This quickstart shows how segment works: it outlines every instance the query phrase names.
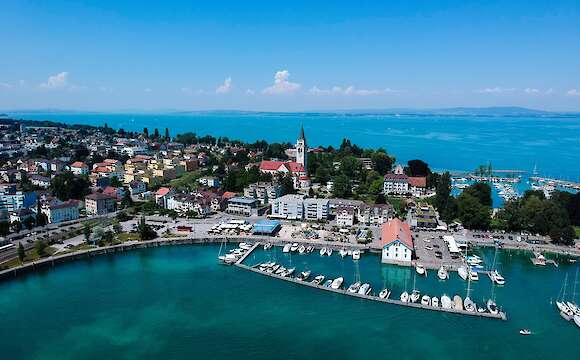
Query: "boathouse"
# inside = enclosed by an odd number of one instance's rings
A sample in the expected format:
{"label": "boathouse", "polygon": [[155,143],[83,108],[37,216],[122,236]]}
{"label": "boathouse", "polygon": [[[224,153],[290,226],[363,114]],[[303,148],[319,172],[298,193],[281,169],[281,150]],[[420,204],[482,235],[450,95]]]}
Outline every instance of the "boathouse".
{"label": "boathouse", "polygon": [[409,225],[403,222],[399,218],[395,218],[382,225],[381,230],[381,238],[382,252],[381,261],[384,263],[393,263],[403,265],[411,265],[412,255],[414,248],[412,236]]}

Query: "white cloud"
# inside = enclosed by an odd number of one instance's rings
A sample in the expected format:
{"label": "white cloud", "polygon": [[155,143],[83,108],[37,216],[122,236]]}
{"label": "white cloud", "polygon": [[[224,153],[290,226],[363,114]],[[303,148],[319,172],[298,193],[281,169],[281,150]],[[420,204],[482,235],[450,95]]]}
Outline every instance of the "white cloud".
{"label": "white cloud", "polygon": [[494,87],[492,88],[488,88],[480,89],[475,91],[476,93],[487,94],[497,94],[513,92],[517,89],[513,88],[508,88]]}
{"label": "white cloud", "polygon": [[580,91],[576,89],[570,89],[567,93],[568,96],[580,96]]}
{"label": "white cloud", "polygon": [[229,78],[226,78],[223,84],[217,87],[215,91],[217,95],[218,94],[222,94],[229,93],[232,87],[232,81],[231,77],[227,77]]}
{"label": "white cloud", "polygon": [[49,76],[49,77],[45,83],[41,83],[39,86],[40,88],[50,90],[61,89],[65,89],[69,88],[68,79],[68,72],[62,72],[55,75]]}
{"label": "white cloud", "polygon": [[291,93],[295,92],[301,88],[300,84],[288,81],[290,74],[287,70],[283,70],[275,72],[274,80],[274,84],[271,86],[264,89],[261,93],[268,94],[284,94]]}
{"label": "white cloud", "polygon": [[246,95],[255,95],[255,91],[251,89],[247,89],[245,92]]}
{"label": "white cloud", "polygon": [[331,95],[344,95],[348,96],[352,95],[357,96],[365,96],[382,95],[392,93],[399,93],[400,91],[388,88],[382,89],[358,89],[353,86],[349,86],[345,88],[339,86],[335,86],[329,89],[321,89],[315,86],[309,90],[309,94],[318,96]]}
{"label": "white cloud", "polygon": [[527,94],[537,94],[541,91],[535,88],[525,88],[524,91]]}

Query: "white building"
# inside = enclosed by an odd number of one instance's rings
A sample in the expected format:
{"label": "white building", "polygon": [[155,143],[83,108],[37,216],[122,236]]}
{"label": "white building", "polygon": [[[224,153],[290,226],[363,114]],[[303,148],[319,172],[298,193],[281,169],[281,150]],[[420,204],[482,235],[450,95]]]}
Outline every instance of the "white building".
{"label": "white building", "polygon": [[206,176],[198,179],[198,182],[202,185],[208,187],[212,187],[217,188],[220,186],[220,182],[219,178],[211,176]]}
{"label": "white building", "polygon": [[381,225],[393,218],[395,214],[394,209],[391,204],[379,204],[371,205],[363,204],[358,210],[357,218],[358,222],[363,224],[370,225]]}
{"label": "white building", "polygon": [[410,265],[414,248],[412,235],[408,224],[404,223],[399,218],[395,218],[382,225],[381,232],[382,255],[381,260],[384,263],[392,263],[406,265]]}
{"label": "white building", "polygon": [[46,215],[49,223],[59,223],[64,221],[68,221],[75,220],[79,218],[79,201],[75,200],[68,200],[70,201],[62,202],[59,201],[52,204],[46,204],[41,208],[41,212]]}
{"label": "white building", "polygon": [[280,185],[267,182],[263,182],[261,183],[255,183],[250,185],[244,189],[244,197],[253,198],[260,200],[261,204],[269,203],[282,195],[282,189]]}
{"label": "white building", "polygon": [[328,219],[330,208],[328,199],[305,199],[303,195],[293,194],[289,194],[279,198],[272,202],[272,210],[271,215],[272,217],[281,218],[292,220],[305,220],[316,221]]}
{"label": "white building", "polygon": [[302,125],[301,130],[299,136],[296,143],[296,162],[302,165],[305,170],[306,172],[307,170],[307,161],[308,153],[307,155],[308,150],[304,132],[304,129]]}
{"label": "white building", "polygon": [[252,216],[257,216],[260,203],[260,201],[256,199],[243,197],[235,197],[228,200],[227,203],[226,212],[230,214],[245,216],[247,217]]}
{"label": "white building", "polygon": [[351,207],[341,206],[336,209],[336,218],[335,218],[338,226],[345,227],[349,227],[354,225],[355,217],[355,209]]}
{"label": "white building", "polygon": [[386,174],[384,178],[384,186],[383,190],[385,194],[402,195],[408,194],[410,190],[409,185],[408,177],[403,174]]}

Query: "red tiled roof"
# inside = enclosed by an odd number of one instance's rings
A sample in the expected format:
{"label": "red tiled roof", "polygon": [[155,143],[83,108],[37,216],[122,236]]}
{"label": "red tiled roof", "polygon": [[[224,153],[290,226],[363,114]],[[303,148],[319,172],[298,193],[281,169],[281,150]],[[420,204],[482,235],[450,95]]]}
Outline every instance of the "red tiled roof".
{"label": "red tiled roof", "polygon": [[73,162],[70,166],[70,167],[81,168],[88,168],[88,167],[84,162],[76,161],[78,162]]}
{"label": "red tiled roof", "polygon": [[404,223],[398,218],[395,218],[382,225],[381,230],[381,243],[383,247],[384,247],[396,241],[399,241],[412,251],[414,249],[412,235],[408,224]]}
{"label": "red tiled roof", "polygon": [[229,192],[227,191],[223,193],[222,196],[223,199],[228,199],[232,198],[236,196],[236,193],[234,192]]}
{"label": "red tiled roof", "polygon": [[285,164],[289,171],[293,173],[301,172],[305,172],[303,165],[297,162],[289,162]]}
{"label": "red tiled roof", "polygon": [[416,187],[420,187],[425,188],[426,186],[426,181],[427,181],[426,177],[409,177],[408,179],[409,185]]}
{"label": "red tiled roof", "polygon": [[156,193],[157,196],[164,196],[168,194],[171,190],[170,188],[166,187],[162,187],[158,189]]}
{"label": "red tiled roof", "polygon": [[71,207],[78,207],[79,201],[77,200],[68,200],[68,201],[60,203],[60,204],[50,206],[51,209],[59,209]]}
{"label": "red tiled roof", "polygon": [[280,161],[273,161],[265,160],[260,163],[260,170],[263,170],[276,171],[282,166],[285,164],[284,162]]}

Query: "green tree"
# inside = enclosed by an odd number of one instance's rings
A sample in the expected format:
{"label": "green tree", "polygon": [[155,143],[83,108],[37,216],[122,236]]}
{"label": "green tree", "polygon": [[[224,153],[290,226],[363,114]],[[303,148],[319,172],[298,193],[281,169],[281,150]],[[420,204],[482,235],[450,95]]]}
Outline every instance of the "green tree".
{"label": "green tree", "polygon": [[394,160],[392,157],[388,156],[388,154],[384,151],[377,151],[372,154],[371,159],[374,164],[374,168],[380,175],[384,175],[390,171],[391,171]]}
{"label": "green tree", "polygon": [[37,200],[36,219],[36,226],[45,226],[48,222],[47,216],[42,211],[41,204],[40,200]]}
{"label": "green tree", "polygon": [[478,182],[473,184],[466,188],[463,192],[471,195],[478,199],[480,203],[486,206],[492,206],[491,187],[486,183]]}
{"label": "green tree", "polygon": [[90,184],[88,180],[83,177],[78,177],[70,172],[65,172],[54,177],[51,182],[51,189],[54,196],[64,201],[71,199],[82,199],[86,195],[90,193]]}
{"label": "green tree", "polygon": [[336,176],[333,180],[333,184],[332,191],[334,196],[340,198],[346,198],[352,195],[352,186],[350,180],[346,175],[342,174],[343,175]]}
{"label": "green tree", "polygon": [[463,226],[468,229],[489,229],[491,219],[490,216],[490,208],[480,203],[476,197],[464,192],[458,197],[458,215]]}
{"label": "green tree", "polygon": [[13,232],[16,233],[20,232],[23,228],[23,226],[21,222],[17,220],[11,223],[10,226]]}
{"label": "green tree", "polygon": [[139,221],[137,229],[139,234],[140,240],[142,241],[149,240],[153,239],[157,237],[157,233],[156,232],[151,226],[146,223],[145,218],[143,215]]}
{"label": "green tree", "polygon": [[35,250],[37,254],[39,257],[43,257],[46,256],[47,253],[46,252],[47,244],[44,242],[40,240],[36,240],[35,243]]}
{"label": "green tree", "polygon": [[282,194],[282,195],[293,194],[295,193],[294,185],[292,177],[289,175],[282,177],[280,183]]}
{"label": "green tree", "polygon": [[83,232],[84,236],[86,242],[89,242],[91,235],[92,231],[91,226],[87,223],[85,223],[83,228]]}
{"label": "green tree", "polygon": [[417,177],[427,177],[431,172],[430,168],[429,168],[428,164],[421,160],[411,160],[409,161],[408,162],[408,167],[406,168],[406,172],[408,176]]}
{"label": "green tree", "polygon": [[113,223],[113,229],[116,234],[118,234],[122,233],[123,229],[122,225],[117,221]]}
{"label": "green tree", "polygon": [[147,139],[149,138],[149,133],[148,128],[145,127],[143,130],[143,137]]}
{"label": "green tree", "polygon": [[26,256],[24,248],[22,244],[23,243],[19,243],[17,251],[18,257],[21,264],[24,260]]}
{"label": "green tree", "polygon": [[165,135],[164,137],[165,141],[169,141],[168,142],[170,141],[170,137],[169,130],[166,126],[165,131]]}

